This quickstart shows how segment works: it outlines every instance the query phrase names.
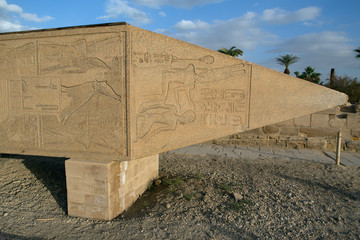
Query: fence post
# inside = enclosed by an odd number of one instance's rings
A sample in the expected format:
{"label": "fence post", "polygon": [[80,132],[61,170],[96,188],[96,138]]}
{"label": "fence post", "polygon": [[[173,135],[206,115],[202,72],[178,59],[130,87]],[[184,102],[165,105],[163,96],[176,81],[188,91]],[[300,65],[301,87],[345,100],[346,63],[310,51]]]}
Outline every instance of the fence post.
{"label": "fence post", "polygon": [[341,144],[341,131],[339,131],[337,135],[337,141],[336,156],[336,164],[339,165],[340,165],[340,160]]}

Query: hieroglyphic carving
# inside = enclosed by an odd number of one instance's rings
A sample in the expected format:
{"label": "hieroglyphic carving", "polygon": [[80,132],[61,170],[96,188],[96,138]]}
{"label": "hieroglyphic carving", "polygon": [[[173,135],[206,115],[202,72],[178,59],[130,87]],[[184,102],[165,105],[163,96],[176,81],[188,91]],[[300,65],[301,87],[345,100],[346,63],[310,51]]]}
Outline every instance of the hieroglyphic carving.
{"label": "hieroglyphic carving", "polygon": [[178,123],[183,124],[187,124],[195,121],[196,117],[194,110],[194,105],[191,96],[191,91],[194,87],[194,83],[190,72],[194,72],[194,67],[191,63],[186,69],[178,69],[170,71],[165,71],[163,74],[163,91],[162,95],[154,96],[158,99],[145,102],[140,106],[137,116],[137,137],[148,142],[150,138],[163,131],[175,130]]}
{"label": "hieroglyphic carving", "polygon": [[102,69],[111,69],[104,61],[100,59],[95,57],[91,57],[87,56],[87,51],[86,44],[85,40],[81,40],[82,45],[78,47],[77,43],[80,41],[74,43],[74,45],[62,45],[47,43],[49,44],[42,44],[38,46],[39,50],[41,53],[40,58],[41,66],[40,70],[42,74],[46,74],[54,72],[67,73],[84,73],[91,69],[97,68]]}
{"label": "hieroglyphic carving", "polygon": [[137,137],[147,142],[154,136],[161,132],[166,131],[175,130],[178,123],[183,124],[188,124],[194,122],[196,118],[195,114],[192,110],[188,110],[181,114],[179,114],[177,108],[173,105],[159,104],[157,105],[155,104],[148,107],[142,107],[137,116]]}
{"label": "hieroglyphic carving", "polygon": [[202,111],[201,117],[205,125],[210,127],[229,126],[234,126],[245,125],[246,123],[247,108],[246,103],[246,96],[244,91],[240,89],[213,89],[205,88],[201,89]]}
{"label": "hieroglyphic carving", "polygon": [[[245,118],[236,113],[242,113],[246,112],[245,103],[245,92],[239,89],[227,89],[222,92],[222,99],[219,101],[211,101],[218,100],[220,92],[216,92],[216,89],[209,88],[207,89],[201,87],[236,77],[243,78],[246,72],[244,63],[206,70],[202,69],[198,71],[194,64],[189,64],[184,68],[171,68],[162,72],[162,89],[161,94],[147,95],[143,96],[144,100],[138,109],[137,118],[137,138],[147,142],[154,136],[165,131],[176,130],[179,123],[184,125],[194,123],[199,114],[207,126],[211,127],[215,123],[211,118],[219,119],[220,113],[225,111],[225,122],[227,126],[236,126],[244,124]],[[210,112],[205,112],[209,109],[196,109],[196,104],[193,99],[193,95],[202,95],[200,106],[210,108]],[[215,112],[215,116],[210,114]]]}
{"label": "hieroglyphic carving", "polygon": [[32,75],[36,74],[36,68],[37,70],[36,63],[37,65],[36,58],[36,50],[37,50],[34,42],[29,42],[11,49],[9,49],[6,53],[6,62],[7,67],[13,68],[13,72],[14,70],[17,75]]}
{"label": "hieroglyphic carving", "polygon": [[58,111],[60,107],[60,90],[59,92],[60,84],[60,78],[24,78],[21,83],[22,85],[22,107],[23,111],[40,112],[49,112]]}
{"label": "hieroglyphic carving", "polygon": [[[164,70],[162,73],[162,93],[156,97],[155,95],[153,96],[155,99],[159,99],[166,100],[171,85],[178,85],[172,89],[180,89],[185,91],[191,105],[193,105],[190,94],[190,91],[195,88],[196,84],[205,84],[222,81],[231,78],[235,77],[242,78],[245,74],[244,64],[240,64],[206,70],[197,71],[194,64],[189,64],[184,68],[172,68],[168,70]],[[146,96],[146,98],[152,98],[151,96]]]}
{"label": "hieroglyphic carving", "polygon": [[121,101],[121,96],[115,92],[109,84],[105,81],[95,81],[91,82],[88,82],[81,84],[73,86],[62,86],[62,92],[67,94],[67,96],[71,98],[71,100],[67,107],[62,110],[60,114],[60,122],[63,123],[75,112],[79,110],[82,107],[89,103],[92,98],[97,94],[100,94],[106,97],[114,99],[116,101]]}
{"label": "hieroglyphic carving", "polygon": [[173,69],[169,71],[164,71],[162,75],[162,94],[153,96],[148,96],[149,99],[155,99],[142,103],[138,111],[137,118],[137,135],[138,139],[142,139],[148,142],[150,138],[163,131],[175,130],[178,123],[183,124],[188,124],[194,122],[196,118],[194,104],[191,98],[191,92],[194,88],[195,84],[195,80],[193,76],[195,73],[195,69],[194,65],[190,64],[184,69]]}
{"label": "hieroglyphic carving", "polygon": [[[88,89],[93,92],[88,92],[87,96],[83,97],[79,96],[84,92],[79,91],[79,87],[84,87],[84,86],[74,86],[70,91],[69,95],[72,99],[69,107],[60,112],[58,116],[50,115],[43,115],[43,127],[45,134],[45,145],[49,146],[53,144],[61,145],[65,145],[69,142],[75,142],[77,143],[86,149],[91,149],[92,146],[102,147],[106,149],[116,150],[121,143],[122,137],[122,117],[115,111],[119,106],[119,99],[104,94],[97,89]],[[92,83],[85,83],[85,87],[95,87]],[[101,107],[102,105],[107,107]]]}
{"label": "hieroglyphic carving", "polygon": [[7,83],[9,83],[9,100],[10,104],[9,105],[9,111],[17,113],[17,112],[22,110],[22,100],[21,96],[22,90],[22,81],[20,80],[11,80]]}
{"label": "hieroglyphic carving", "polygon": [[0,145],[35,149],[64,149],[68,151],[86,149],[90,151],[107,151],[121,153],[125,152],[125,131],[124,122],[125,104],[120,97],[124,93],[125,59],[125,44],[124,33],[109,33],[105,34],[72,35],[54,38],[50,37],[34,40],[14,40],[8,45],[0,44],[0,108],[1,112],[0,125]]}
{"label": "hieroglyphic carving", "polygon": [[4,63],[6,59],[6,45],[4,44],[0,44],[0,65]]}
{"label": "hieroglyphic carving", "polygon": [[6,118],[8,114],[8,109],[9,105],[8,100],[8,88],[7,81],[1,80],[0,78],[0,122],[4,121]]}
{"label": "hieroglyphic carving", "polygon": [[171,54],[167,53],[168,52],[153,53],[146,51],[148,52],[133,52],[134,60],[134,65],[136,66],[140,66],[141,64],[145,64],[145,65],[150,63],[161,64],[170,64],[174,63],[179,62],[190,64],[198,63],[209,64],[213,64],[215,60],[214,61],[214,57],[210,55],[206,55],[198,58],[181,58]]}

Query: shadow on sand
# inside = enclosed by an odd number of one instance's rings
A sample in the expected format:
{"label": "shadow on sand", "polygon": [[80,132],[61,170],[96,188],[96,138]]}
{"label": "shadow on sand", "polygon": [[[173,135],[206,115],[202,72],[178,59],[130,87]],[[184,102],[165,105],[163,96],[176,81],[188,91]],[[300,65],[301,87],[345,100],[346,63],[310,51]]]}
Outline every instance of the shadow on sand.
{"label": "shadow on sand", "polygon": [[53,157],[33,156],[24,155],[6,154],[2,154],[2,157],[7,158],[22,159],[25,166],[27,168],[36,176],[36,178],[42,182],[50,192],[54,198],[61,209],[67,214],[67,195],[66,186],[65,165],[65,161],[68,158],[57,158]]}
{"label": "shadow on sand", "polygon": [[294,181],[304,185],[312,186],[324,189],[325,190],[332,194],[337,195],[340,197],[345,197],[350,199],[354,201],[356,201],[360,200],[360,192],[355,192],[347,190],[345,187],[343,188],[337,184],[335,182],[334,186],[330,185],[325,182],[317,182],[315,179],[314,181],[297,177],[290,176],[285,174],[276,174],[280,177],[285,179],[289,181]]}

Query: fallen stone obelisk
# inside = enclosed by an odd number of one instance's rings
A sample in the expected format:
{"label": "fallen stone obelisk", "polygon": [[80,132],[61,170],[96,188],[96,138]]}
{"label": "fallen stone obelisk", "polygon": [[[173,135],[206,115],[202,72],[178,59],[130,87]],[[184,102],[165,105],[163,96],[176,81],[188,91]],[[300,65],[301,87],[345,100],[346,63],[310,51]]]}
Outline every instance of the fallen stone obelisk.
{"label": "fallen stone obelisk", "polygon": [[132,204],[145,190],[149,182],[158,175],[158,157],[159,153],[316,112],[346,103],[346,95],[312,83],[233,57],[122,23],[107,24],[0,34],[0,152],[5,153],[67,157],[66,170],[69,215],[100,219],[112,219]]}

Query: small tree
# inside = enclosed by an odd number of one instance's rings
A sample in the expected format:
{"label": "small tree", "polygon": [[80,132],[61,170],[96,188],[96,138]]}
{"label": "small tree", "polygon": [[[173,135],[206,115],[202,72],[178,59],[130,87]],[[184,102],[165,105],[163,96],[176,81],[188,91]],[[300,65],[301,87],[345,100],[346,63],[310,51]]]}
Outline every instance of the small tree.
{"label": "small tree", "polygon": [[314,83],[319,84],[320,80],[320,78],[321,74],[316,72],[315,73],[315,68],[310,67],[312,66],[308,66],[304,69],[305,71],[300,74],[299,72],[294,72],[296,76],[297,77]]}
{"label": "small tree", "polygon": [[286,54],[288,55],[279,56],[281,57],[276,58],[277,63],[281,65],[285,66],[285,68],[284,73],[289,74],[290,74],[289,65],[290,65],[298,61],[299,59],[299,57],[292,55]]}
{"label": "small tree", "polygon": [[242,50],[237,48],[234,46],[232,46],[232,47],[228,49],[224,48],[218,50],[218,52],[219,52],[232,56],[236,57],[240,55],[241,56],[243,55],[243,51]]}
{"label": "small tree", "polygon": [[359,102],[360,100],[360,83],[356,77],[350,77],[346,75],[344,76],[339,76],[335,75],[334,80],[334,81],[330,86],[330,83],[325,84],[325,86],[344,93],[348,95],[349,97],[349,102],[354,103]]}

